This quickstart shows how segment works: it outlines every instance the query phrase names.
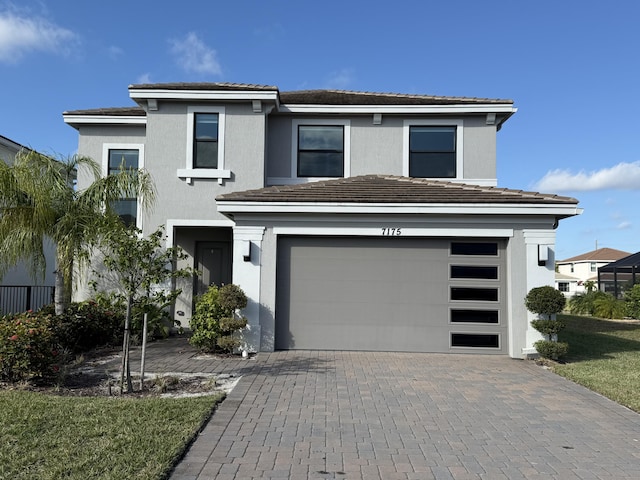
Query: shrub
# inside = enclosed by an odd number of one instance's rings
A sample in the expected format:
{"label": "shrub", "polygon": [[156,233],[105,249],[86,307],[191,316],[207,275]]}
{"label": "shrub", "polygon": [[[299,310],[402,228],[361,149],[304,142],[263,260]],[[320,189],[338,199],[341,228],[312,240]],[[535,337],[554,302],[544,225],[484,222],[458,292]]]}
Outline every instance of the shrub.
{"label": "shrub", "polygon": [[597,299],[607,295],[606,293],[596,290],[588,290],[587,292],[575,294],[569,301],[569,311],[573,314],[594,316],[595,314],[595,303]]}
{"label": "shrub", "polygon": [[74,353],[84,352],[99,346],[118,344],[124,317],[110,306],[98,303],[94,301],[71,303],[62,315],[53,316],[55,306],[51,305],[42,308],[40,312],[52,316],[52,329],[58,343],[64,348]]}
{"label": "shrub", "polygon": [[531,289],[525,298],[525,307],[531,312],[550,317],[562,311],[566,303],[566,299],[561,292],[550,286],[547,285]]}
{"label": "shrub", "polygon": [[60,348],[51,327],[52,318],[49,314],[29,312],[1,317],[0,322],[0,379],[11,382],[27,380],[36,377],[42,378],[55,374],[61,366],[57,363],[60,356]]}
{"label": "shrub", "polygon": [[601,318],[611,319],[624,317],[625,313],[625,304],[623,300],[620,300],[610,294],[606,293],[604,295],[600,296],[594,300],[594,315]]}
{"label": "shrub", "polygon": [[239,318],[235,315],[237,310],[246,307],[247,299],[241,288],[233,284],[220,287],[210,286],[205,293],[196,299],[195,312],[191,320],[192,335],[190,339],[191,344],[205,351],[213,351],[220,349],[226,352],[231,352],[241,344],[235,333],[247,326],[246,318]]}
{"label": "shrub", "polygon": [[625,310],[626,316],[636,319],[640,318],[640,284],[637,284],[625,292]]}
{"label": "shrub", "polygon": [[565,328],[565,324],[559,320],[547,319],[537,319],[532,321],[531,322],[531,326],[538,331],[547,336],[556,335],[563,329]]}
{"label": "shrub", "polygon": [[545,340],[541,340],[534,343],[534,346],[536,350],[542,358],[557,360],[566,355],[568,351],[568,344],[564,342],[560,342]]}

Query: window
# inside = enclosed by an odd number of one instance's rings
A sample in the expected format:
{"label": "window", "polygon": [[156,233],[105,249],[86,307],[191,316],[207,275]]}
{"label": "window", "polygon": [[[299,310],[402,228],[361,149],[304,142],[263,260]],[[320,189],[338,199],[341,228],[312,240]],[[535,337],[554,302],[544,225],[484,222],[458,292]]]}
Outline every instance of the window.
{"label": "window", "polygon": [[224,179],[231,178],[231,172],[224,169],[225,157],[225,108],[210,106],[189,106],[187,110],[186,167],[177,170],[177,176],[185,179],[190,184],[193,178],[201,178],[218,179],[220,185]]}
{"label": "window", "polygon": [[597,270],[597,266],[596,262],[590,262],[590,272],[596,272]]}
{"label": "window", "polygon": [[558,285],[558,290],[561,292],[569,292],[569,283],[567,282],[559,282]]}
{"label": "window", "polygon": [[459,287],[451,287],[451,300],[468,301],[489,301],[494,302],[498,301],[498,289],[496,288]]}
{"label": "window", "polygon": [[350,168],[349,164],[350,158],[350,120],[292,120],[292,164],[291,177],[295,183],[299,179],[303,182],[309,179],[348,177]]}
{"label": "window", "polygon": [[[108,149],[108,174],[111,175],[117,173],[121,167],[135,169],[139,168],[139,149]],[[133,225],[137,225],[138,214],[137,216],[138,203],[136,198],[124,198],[115,202],[111,205],[114,210],[120,217],[127,226]]]}
{"label": "window", "polygon": [[460,309],[451,309],[451,323],[474,323],[495,324],[499,324],[499,314],[498,310],[482,310]]}
{"label": "window", "polygon": [[463,121],[407,120],[404,123],[404,157],[403,174],[410,177],[429,178],[442,178],[457,179],[463,177]]}
{"label": "window", "polygon": [[570,272],[573,273],[574,273],[574,265],[572,262],[570,265]]}
{"label": "window", "polygon": [[450,278],[455,279],[498,279],[498,266],[484,266],[450,265]]}
{"label": "window", "polygon": [[195,113],[194,117],[193,160],[193,168],[212,168],[214,169],[218,167],[218,133],[219,113]]}
{"label": "window", "polygon": [[456,333],[451,333],[451,343],[452,347],[488,348],[499,348],[499,335],[495,334],[478,334]]}
{"label": "window", "polygon": [[298,128],[298,177],[342,177],[344,173],[344,132],[342,126],[318,125],[310,126],[301,124]]}
{"label": "window", "polygon": [[488,256],[498,256],[498,244],[495,242],[451,242],[451,255],[465,255]]}

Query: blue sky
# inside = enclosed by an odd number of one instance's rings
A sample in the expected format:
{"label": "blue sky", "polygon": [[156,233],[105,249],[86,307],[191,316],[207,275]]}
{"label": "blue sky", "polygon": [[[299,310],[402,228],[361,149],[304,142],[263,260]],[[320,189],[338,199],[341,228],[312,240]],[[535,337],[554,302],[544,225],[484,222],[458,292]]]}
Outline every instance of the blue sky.
{"label": "blue sky", "polygon": [[127,88],[131,83],[185,81],[218,81],[275,85],[284,90],[319,88],[513,99],[518,110],[498,134],[498,182],[501,187],[557,193],[578,198],[584,214],[559,223],[556,258],[563,259],[604,246],[632,252],[640,251],[638,205],[640,189],[640,33],[640,2],[625,0],[605,2],[586,0],[520,2],[486,0],[365,2],[343,1],[236,0],[232,2],[151,0],[95,2],[84,0],[0,0],[0,135],[43,152],[66,156],[75,153],[78,133],[61,120],[65,110],[132,105]]}

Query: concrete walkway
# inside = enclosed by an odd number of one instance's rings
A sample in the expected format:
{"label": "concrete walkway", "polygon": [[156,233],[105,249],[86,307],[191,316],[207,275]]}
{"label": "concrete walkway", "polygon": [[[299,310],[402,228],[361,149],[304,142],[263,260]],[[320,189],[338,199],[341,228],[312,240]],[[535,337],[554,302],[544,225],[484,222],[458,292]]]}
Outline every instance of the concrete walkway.
{"label": "concrete walkway", "polygon": [[640,415],[549,372],[529,361],[515,360],[500,356],[297,351],[262,353],[251,359],[199,360],[186,345],[174,340],[152,346],[148,370],[183,371],[202,371],[239,374],[243,378],[219,408],[171,476],[172,480],[218,479],[434,479],[640,479]]}

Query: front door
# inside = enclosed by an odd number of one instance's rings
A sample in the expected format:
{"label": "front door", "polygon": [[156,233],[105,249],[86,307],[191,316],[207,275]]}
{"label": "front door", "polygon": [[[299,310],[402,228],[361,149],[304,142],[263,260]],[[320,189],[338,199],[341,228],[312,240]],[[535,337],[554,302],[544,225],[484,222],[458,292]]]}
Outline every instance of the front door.
{"label": "front door", "polygon": [[194,283],[196,286],[196,295],[200,295],[204,293],[209,286],[214,284],[218,286],[231,283],[232,279],[231,256],[231,244],[227,242],[213,241],[215,242],[198,242],[196,246],[196,267],[201,274]]}

